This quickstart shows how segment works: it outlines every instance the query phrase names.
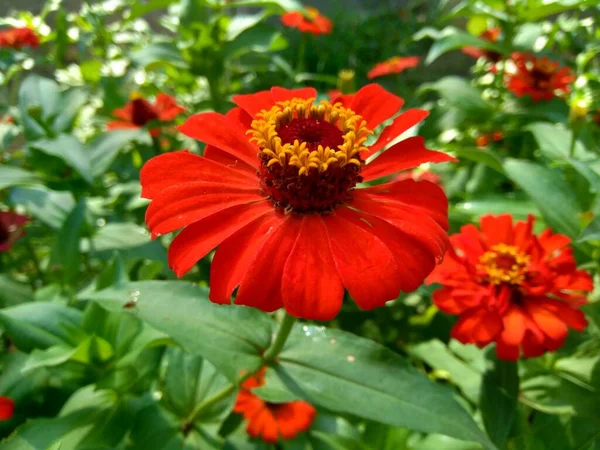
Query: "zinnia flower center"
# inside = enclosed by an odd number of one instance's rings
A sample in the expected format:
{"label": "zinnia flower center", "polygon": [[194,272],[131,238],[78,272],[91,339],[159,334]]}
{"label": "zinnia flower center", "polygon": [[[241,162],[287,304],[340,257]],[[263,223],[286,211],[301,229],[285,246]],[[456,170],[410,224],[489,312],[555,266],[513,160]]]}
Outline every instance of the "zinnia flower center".
{"label": "zinnia flower center", "polygon": [[551,62],[537,61],[534,66],[531,70],[531,75],[533,79],[533,84],[535,88],[544,90],[549,88],[553,73],[555,72],[555,66]]}
{"label": "zinnia flower center", "polygon": [[296,99],[280,102],[268,111],[263,110],[252,123],[249,133],[260,148],[259,157],[262,163],[259,171],[262,189],[269,195],[276,206],[284,209],[288,212],[306,213],[311,212],[327,212],[350,197],[352,189],[362,180],[360,173],[363,162],[360,152],[367,150],[364,143],[372,131],[366,128],[366,123],[363,118],[339,103],[333,104],[325,100],[315,105],[315,99]]}
{"label": "zinnia flower center", "polygon": [[132,101],[132,121],[135,125],[142,126],[146,125],[150,121],[156,120],[159,118],[158,114],[153,106],[146,100],[142,98],[137,98]]}
{"label": "zinnia flower center", "polygon": [[484,277],[486,282],[497,285],[504,283],[515,285],[520,285],[524,280],[529,269],[529,265],[531,260],[530,256],[523,253],[517,247],[505,244],[496,244],[488,251],[480,257],[477,269],[484,273]]}
{"label": "zinnia flower center", "polygon": [[8,240],[10,236],[10,231],[7,226],[1,223],[0,224],[0,244],[6,243]]}

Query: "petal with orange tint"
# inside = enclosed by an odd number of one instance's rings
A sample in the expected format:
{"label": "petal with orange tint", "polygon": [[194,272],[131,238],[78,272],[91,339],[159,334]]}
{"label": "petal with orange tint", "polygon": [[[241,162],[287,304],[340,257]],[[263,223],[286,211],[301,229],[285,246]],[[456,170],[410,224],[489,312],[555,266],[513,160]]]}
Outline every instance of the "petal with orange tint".
{"label": "petal with orange tint", "polygon": [[275,418],[282,438],[288,440],[293,439],[301,432],[307,431],[312,423],[316,415],[316,411],[314,407],[305,401],[295,401],[277,405],[274,411]]}
{"label": "petal with orange tint", "polygon": [[519,346],[514,345],[510,345],[506,343],[499,339],[496,343],[496,353],[499,359],[510,361],[517,361],[519,357],[520,353]]}
{"label": "petal with orange tint", "polygon": [[321,217],[317,215],[304,215],[297,239],[284,267],[282,283],[282,294],[283,302],[287,312],[293,316],[309,320],[327,321],[333,319],[338,313],[341,307],[344,293],[344,287],[335,267],[335,263],[332,257],[326,228]]}
{"label": "petal with orange tint", "polygon": [[522,342],[526,329],[526,320],[525,313],[519,306],[511,305],[507,310],[502,318],[503,327],[501,338],[505,344],[512,346],[517,346]]}
{"label": "petal with orange tint", "polygon": [[552,312],[547,309],[543,308],[543,300],[529,299],[525,302],[525,307],[532,319],[543,333],[552,339],[557,340],[564,339],[568,333],[568,328],[564,322]]}
{"label": "petal with orange tint", "polygon": [[424,146],[424,138],[420,136],[414,136],[397,143],[367,163],[362,172],[363,179],[366,181],[372,180],[386,176],[405,170],[417,167],[422,164],[427,162],[436,163],[457,161],[455,158],[445,153],[429,150]]}
{"label": "petal with orange tint", "polygon": [[509,214],[494,215],[488,214],[480,217],[480,225],[484,240],[489,247],[493,246],[499,243],[512,244],[513,242],[513,231],[512,216]]}
{"label": "petal with orange tint", "polygon": [[429,111],[418,109],[410,109],[405,111],[397,117],[394,120],[391,125],[385,128],[375,143],[368,148],[369,150],[363,154],[365,158],[384,148],[385,146],[405,132],[419,123],[429,115]]}
{"label": "petal with orange tint", "polygon": [[479,345],[486,345],[493,341],[500,332],[502,328],[502,323],[500,318],[497,314],[481,309],[466,312],[461,316],[454,326],[451,333],[452,337],[463,343],[475,343]]}
{"label": "petal with orange tint", "polygon": [[404,100],[386,90],[378,84],[368,84],[362,88],[355,94],[349,107],[352,110],[363,117],[367,123],[367,128],[372,130],[397,113],[404,103]]}
{"label": "petal with orange tint", "polygon": [[278,87],[271,88],[271,93],[274,101],[279,102],[283,101],[290,100],[297,98],[303,99],[316,98],[317,92],[314,88],[306,87],[308,88],[293,89],[289,89]]}
{"label": "petal with orange tint", "polygon": [[275,104],[270,90],[249,94],[240,94],[232,96],[232,101],[247,113],[250,117],[254,118],[257,114],[263,110],[270,110]]}

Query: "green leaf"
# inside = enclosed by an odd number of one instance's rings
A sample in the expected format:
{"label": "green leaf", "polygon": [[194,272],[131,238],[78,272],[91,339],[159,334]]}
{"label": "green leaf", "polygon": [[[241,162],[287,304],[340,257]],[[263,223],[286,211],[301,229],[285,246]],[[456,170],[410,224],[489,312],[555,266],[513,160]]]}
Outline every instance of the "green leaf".
{"label": "green leaf", "polygon": [[574,193],[559,172],[531,162],[513,159],[507,159],[504,164],[505,170],[509,178],[521,187],[530,197],[544,217],[548,225],[554,228],[556,232],[564,233],[575,238],[580,233],[579,218],[582,211]]}
{"label": "green leaf", "polygon": [[265,14],[262,12],[256,14],[250,15],[237,15],[231,18],[228,24],[226,32],[226,41],[232,41],[238,37],[242,33],[251,28],[255,26],[265,18]]}
{"label": "green leaf", "polygon": [[74,280],[77,276],[79,272],[80,258],[80,237],[84,223],[85,213],[86,207],[83,199],[76,204],[67,217],[58,234],[56,243],[51,258],[52,263],[61,266],[64,276],[68,280]]}
{"label": "green leaf", "polygon": [[572,9],[581,8],[588,6],[593,6],[597,5],[596,0],[531,0],[520,4],[519,3],[517,10],[518,14],[518,18],[524,22],[536,22],[549,16],[558,14]]}
{"label": "green leaf", "polygon": [[147,230],[133,223],[128,222],[126,223],[111,223],[99,228],[92,238],[91,246],[89,240],[82,241],[82,251],[85,252],[92,250],[97,252],[109,250],[116,250],[136,248],[151,242],[150,236]]}
{"label": "green leaf", "polygon": [[244,31],[234,40],[224,45],[224,53],[230,58],[236,58],[248,53],[253,52],[260,53],[281,51],[286,48],[288,44],[286,39],[282,36],[281,29],[262,23]]}
{"label": "green leaf", "polygon": [[[534,136],[542,153],[549,158],[554,159],[566,159],[569,155],[569,151],[572,140],[572,131],[564,128],[557,124],[553,124],[545,122],[537,122],[527,126],[526,130],[530,131]],[[574,157],[578,159],[588,160],[597,158],[595,154],[587,151],[580,141],[576,141]]]}
{"label": "green leaf", "polygon": [[33,292],[29,284],[23,283],[15,280],[6,274],[0,274],[0,308],[5,308],[9,306],[14,306],[20,304],[29,302],[33,300]]}
{"label": "green leaf", "polygon": [[151,139],[149,134],[146,130],[140,129],[125,130],[115,130],[101,134],[86,145],[90,156],[90,163],[93,176],[96,177],[103,175],[110,167],[112,163],[119,154],[129,143],[136,142],[149,145],[151,144]]}
{"label": "green leaf", "polygon": [[36,108],[40,108],[40,119],[46,123],[50,123],[58,111],[58,106],[60,102],[60,97],[59,86],[55,81],[35,75],[29,75],[22,83],[19,90],[19,102],[20,116],[25,130],[25,134],[28,139],[33,139],[46,136],[46,130],[35,120],[30,115],[30,111]]}
{"label": "green leaf", "polygon": [[65,132],[70,130],[80,110],[88,100],[88,93],[79,88],[75,88],[62,93],[61,94],[57,107],[57,113],[52,124],[52,129],[56,132]]}
{"label": "green leaf", "polygon": [[465,159],[486,165],[500,173],[504,173],[504,169],[501,161],[498,155],[492,151],[483,149],[463,147],[454,147],[450,150],[457,155],[455,156],[460,159]]}
{"label": "green leaf", "polygon": [[75,205],[75,201],[72,194],[67,191],[54,191],[42,186],[29,188],[16,188],[11,190],[10,195],[10,199],[11,203],[24,207],[28,214],[43,222],[47,225],[55,229],[60,229],[66,218]]}
{"label": "green leaf", "polygon": [[[229,384],[228,380],[216,370],[214,366],[200,356],[190,354],[181,349],[172,347],[167,349],[163,362],[166,366],[166,371],[161,381],[164,404],[174,413],[181,418],[187,418],[196,405],[209,398]],[[199,422],[217,421],[226,417],[235,399],[235,392],[226,400],[214,405],[197,418]]]}
{"label": "green leaf", "polygon": [[145,46],[138,50],[133,52],[130,56],[132,61],[136,64],[150,70],[158,66],[167,65],[171,65],[180,68],[186,68],[187,64],[180,51],[173,42],[156,42]]}
{"label": "green leaf", "polygon": [[503,53],[503,49],[495,43],[479,38],[456,28],[457,27],[449,26],[440,31],[434,30],[428,28],[415,35],[415,40],[420,40],[427,36],[436,40],[431,47],[425,60],[425,64],[429,65],[443,54],[454,50],[458,50],[467,47],[474,47]]}
{"label": "green leaf", "polygon": [[29,172],[21,168],[5,165],[0,165],[0,190],[4,189],[8,187],[31,184],[37,184],[42,182],[40,178],[37,174]]}
{"label": "green leaf", "polygon": [[447,76],[434,83],[428,83],[421,86],[420,91],[434,90],[450,105],[474,115],[481,117],[482,114],[491,114],[491,105],[483,99],[479,91],[468,81],[463,78],[455,76]]}
{"label": "green leaf", "polygon": [[167,334],[191,353],[205,357],[231,380],[235,380],[242,369],[253,373],[262,366],[261,353],[269,346],[272,332],[272,321],[269,316],[255,309],[237,306],[225,306],[213,304],[207,299],[207,289],[186,282],[144,281],[131,283],[122,287],[114,287],[95,293],[88,294],[82,298],[98,301],[104,307],[114,310],[121,310],[125,305],[133,304],[132,310],[143,320],[158,330]]}
{"label": "green leaf", "polygon": [[497,447],[501,449],[505,447],[512,429],[515,424],[517,416],[517,398],[519,391],[519,379],[516,362],[502,361],[494,356],[493,365],[485,373],[481,392],[480,409],[487,434]]}
{"label": "green leaf", "polygon": [[466,202],[457,203],[454,207],[455,210],[478,218],[482,215],[487,214],[495,214],[508,213],[520,218],[524,218],[529,214],[536,214],[536,206],[530,201],[518,198],[504,197],[485,197],[483,198],[474,199]]}
{"label": "green leaf", "polygon": [[28,352],[36,348],[44,349],[54,345],[72,344],[73,329],[79,327],[81,323],[81,313],[77,310],[53,303],[36,302],[34,303],[26,303],[0,310],[0,324],[18,349]]}
{"label": "green leaf", "polygon": [[130,15],[128,16],[128,20],[134,20],[142,16],[154,11],[167,8],[169,6],[177,2],[177,0],[150,0],[144,3],[134,3],[131,9]]}
{"label": "green leaf", "polygon": [[89,154],[81,143],[75,136],[62,134],[53,139],[49,139],[39,140],[31,144],[30,147],[41,151],[49,155],[62,159],[68,165],[76,170],[82,177],[86,181],[91,184],[93,183],[93,177],[90,165]]}
{"label": "green leaf", "polygon": [[600,217],[595,217],[582,232],[580,236],[578,237],[577,242],[600,241]]}
{"label": "green leaf", "polygon": [[296,326],[282,353],[278,357],[276,372],[289,389],[311,402],[334,411],[352,414],[389,425],[408,428],[429,433],[438,433],[462,439],[481,443],[485,448],[494,449],[494,445],[484,435],[469,415],[454,399],[451,391],[430,381],[397,354],[374,342],[343,331],[311,326]]}
{"label": "green leaf", "polygon": [[300,1],[294,0],[237,0],[234,2],[230,2],[223,4],[222,0],[203,0],[208,4],[213,6],[228,7],[233,7],[237,8],[242,7],[254,7],[271,8],[278,12],[295,11],[304,11],[304,6]]}

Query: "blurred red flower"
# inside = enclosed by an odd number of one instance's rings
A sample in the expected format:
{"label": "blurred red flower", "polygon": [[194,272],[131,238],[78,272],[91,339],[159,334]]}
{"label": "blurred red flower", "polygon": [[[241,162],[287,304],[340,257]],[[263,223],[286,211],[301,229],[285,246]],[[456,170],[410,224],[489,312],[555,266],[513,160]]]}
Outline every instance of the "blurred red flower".
{"label": "blurred red flower", "polygon": [[504,139],[504,134],[500,131],[493,131],[495,132],[481,134],[475,138],[475,143],[478,148],[483,148],[487,147],[492,140],[498,142]]}
{"label": "blurred red flower", "polygon": [[389,142],[427,117],[427,110],[410,109],[400,114],[369,148],[363,144],[372,131],[398,112],[404,101],[373,83],[352,95],[342,95],[334,105],[325,100],[315,102],[317,92],[311,88],[289,90],[277,87],[253,94],[233,96],[233,100],[238,106],[225,115],[211,112],[194,115],[178,128],[185,134],[207,144],[203,157],[183,151],[161,155],[150,160],[141,170],[142,195],[152,200],[146,214],[146,222],[154,237],[183,228],[169,248],[169,265],[181,277],[214,248],[218,247],[211,265],[210,298],[214,303],[229,304],[232,293],[239,286],[235,303],[270,311],[284,307],[293,316],[318,320],[330,320],[340,311],[345,288],[362,310],[380,307],[403,292],[417,289],[444,254],[447,243],[447,200],[442,190],[432,183],[408,180],[357,189],[358,183],[387,177],[427,162],[454,161],[450,155],[425,149],[423,137],[411,137],[390,146]]}
{"label": "blurred red flower", "polygon": [[427,170],[421,171],[412,170],[408,171],[402,172],[393,177],[393,181],[400,181],[404,180],[411,179],[415,181],[427,181],[435,184],[441,186],[441,177],[437,174],[433,172]]}
{"label": "blurred red flower", "polygon": [[513,53],[511,57],[512,67],[506,73],[506,81],[508,90],[519,97],[530,95],[533,101],[550,100],[559,92],[567,93],[570,89],[569,83],[575,81],[575,77],[569,67],[560,67],[558,62],[549,60],[547,57],[538,58],[534,55],[521,53]]}
{"label": "blurred red flower", "polygon": [[[498,52],[470,46],[462,48],[462,52],[475,58],[480,58],[482,57],[489,61],[493,63],[499,62],[502,58],[502,55]],[[479,35],[479,39],[480,38],[489,42],[495,43],[499,40],[501,33],[501,28],[490,28]]]}
{"label": "blurred red flower", "polygon": [[281,16],[281,20],[284,25],[291,28],[296,28],[302,32],[316,35],[323,34],[330,34],[332,31],[332,22],[326,17],[320,14],[318,9],[310,7],[305,8],[308,14],[308,17],[302,13],[297,11],[285,13]]}
{"label": "blurred red flower", "polygon": [[428,283],[439,283],[444,287],[434,293],[433,300],[440,309],[449,314],[460,316],[452,331],[452,337],[463,343],[472,343],[482,347],[496,341],[496,352],[501,359],[516,361],[521,353],[526,357],[534,357],[562,346],[570,327],[582,332],[588,323],[579,308],[587,302],[585,293],[593,290],[591,275],[582,270],[577,270],[569,238],[547,229],[537,236],[532,233],[534,218],[514,224],[509,214],[482,216],[479,231],[473,224],[461,227],[461,232],[450,237],[453,248],[448,251],[443,262],[428,278]]}
{"label": "blurred red flower", "polygon": [[[151,122],[159,121],[164,122],[172,121],[186,109],[177,104],[175,99],[167,94],[163,93],[159,93],[156,97],[154,104],[141,97],[135,97],[122,108],[114,109],[113,115],[122,120],[116,120],[108,122],[107,127],[108,130],[128,128],[141,128]],[[158,136],[160,133],[160,129],[150,129],[151,136]]]}
{"label": "blurred red flower", "polygon": [[264,377],[266,368],[262,368],[258,373],[249,378],[243,383],[232,411],[242,415],[247,422],[246,432],[253,438],[259,438],[268,443],[277,443],[280,438],[288,440],[296,437],[299,432],[308,431],[317,413],[314,407],[305,401],[295,401],[284,403],[269,403],[252,393],[252,389],[265,385]]}
{"label": "blurred red flower", "polygon": [[11,398],[3,396],[0,396],[0,421],[9,420],[13,417],[15,404]]}
{"label": "blurred red flower", "polygon": [[23,47],[28,46],[32,48],[37,48],[40,43],[39,38],[32,29],[25,27],[19,27],[0,31],[0,48],[11,48],[19,50]]}
{"label": "blurred red flower", "polygon": [[25,234],[24,228],[25,224],[31,220],[26,216],[11,212],[0,212],[0,252],[4,252],[10,250],[15,241],[17,240]]}
{"label": "blurred red flower", "polygon": [[375,65],[367,74],[368,79],[372,79],[383,76],[396,73],[401,73],[406,69],[415,67],[420,63],[420,58],[416,56],[402,57],[396,56]]}

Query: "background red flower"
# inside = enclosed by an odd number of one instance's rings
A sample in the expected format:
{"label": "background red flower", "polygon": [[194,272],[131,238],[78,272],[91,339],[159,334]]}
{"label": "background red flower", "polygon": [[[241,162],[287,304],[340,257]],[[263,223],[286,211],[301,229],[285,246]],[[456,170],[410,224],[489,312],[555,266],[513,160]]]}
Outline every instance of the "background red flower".
{"label": "background red flower", "polygon": [[0,421],[9,420],[13,417],[14,413],[15,403],[11,398],[4,396],[0,396]]}
{"label": "background red flower", "polygon": [[0,252],[9,251],[16,240],[17,240],[25,234],[24,226],[30,219],[26,216],[11,212],[0,212]]}
{"label": "background red flower", "polygon": [[567,93],[570,89],[570,83],[576,80],[570,68],[566,67],[560,67],[558,62],[550,60],[546,57],[539,58],[531,54],[517,53],[513,53],[511,57],[512,69],[506,72],[506,81],[508,90],[519,97],[530,96],[533,101],[550,100],[555,97],[558,93]]}
{"label": "background red flower", "polygon": [[27,46],[33,48],[37,48],[40,43],[39,38],[32,29],[25,27],[18,28],[14,28],[0,31],[0,48],[11,48],[19,50],[20,49]]}
{"label": "background red flower", "polygon": [[281,20],[284,25],[291,28],[296,28],[302,32],[316,35],[323,34],[330,34],[332,31],[332,22],[326,17],[320,14],[320,12],[315,8],[305,7],[309,17],[307,17],[302,13],[297,11],[285,13],[281,16]]}
{"label": "background red flower", "polygon": [[[479,58],[482,57],[489,61],[494,63],[499,61],[502,59],[502,55],[496,51],[484,49],[476,47],[469,46],[463,48],[462,51],[464,53],[475,58]],[[496,43],[499,39],[501,35],[501,28],[494,27],[484,31],[478,37],[489,42]]]}
{"label": "background red flower", "polygon": [[405,69],[415,67],[419,64],[420,58],[416,56],[402,57],[396,56],[375,65],[367,74],[368,79],[372,79],[390,74],[399,73],[403,72]]}

